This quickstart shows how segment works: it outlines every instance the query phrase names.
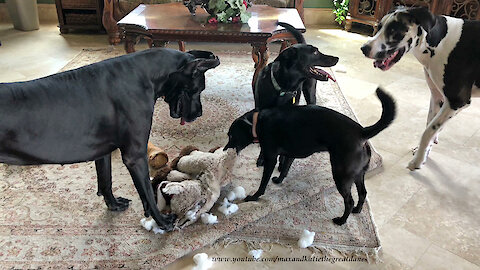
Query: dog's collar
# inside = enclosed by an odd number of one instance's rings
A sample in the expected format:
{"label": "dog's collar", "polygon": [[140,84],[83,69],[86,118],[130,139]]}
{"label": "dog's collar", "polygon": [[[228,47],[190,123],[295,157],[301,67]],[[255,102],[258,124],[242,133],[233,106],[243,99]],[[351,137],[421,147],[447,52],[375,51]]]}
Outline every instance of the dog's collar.
{"label": "dog's collar", "polygon": [[282,94],[282,93],[284,94],[285,92],[278,83],[274,76],[274,72],[273,74],[274,67],[277,67],[279,63],[277,62],[273,62],[271,68],[270,66],[271,80],[272,84],[275,89],[276,90]]}

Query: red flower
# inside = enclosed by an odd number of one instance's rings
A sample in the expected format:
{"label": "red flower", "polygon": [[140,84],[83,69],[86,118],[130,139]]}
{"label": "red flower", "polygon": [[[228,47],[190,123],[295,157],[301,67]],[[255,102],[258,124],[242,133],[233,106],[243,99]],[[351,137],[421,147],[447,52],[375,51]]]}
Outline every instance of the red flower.
{"label": "red flower", "polygon": [[248,6],[247,2],[245,1],[247,0],[243,0],[243,3],[245,6],[246,9]]}
{"label": "red flower", "polygon": [[240,21],[240,17],[238,16],[232,18],[232,23],[238,23]]}
{"label": "red flower", "polygon": [[208,21],[208,23],[213,24],[217,24],[218,22],[216,18],[214,17],[210,18]]}

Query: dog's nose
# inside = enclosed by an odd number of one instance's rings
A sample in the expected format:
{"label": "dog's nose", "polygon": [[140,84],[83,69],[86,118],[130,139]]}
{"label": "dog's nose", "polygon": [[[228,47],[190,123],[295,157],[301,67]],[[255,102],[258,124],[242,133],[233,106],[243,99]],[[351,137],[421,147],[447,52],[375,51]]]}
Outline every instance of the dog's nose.
{"label": "dog's nose", "polygon": [[361,51],[362,51],[364,55],[368,57],[371,51],[371,47],[368,45],[364,45],[361,47]]}

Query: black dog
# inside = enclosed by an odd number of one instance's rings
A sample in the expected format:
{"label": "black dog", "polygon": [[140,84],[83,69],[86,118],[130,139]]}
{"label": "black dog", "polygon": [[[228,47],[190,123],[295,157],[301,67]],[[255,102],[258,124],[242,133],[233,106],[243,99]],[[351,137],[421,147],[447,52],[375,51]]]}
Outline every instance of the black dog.
{"label": "black dog", "polygon": [[[316,80],[327,81],[329,78],[333,80],[331,75],[318,67],[329,67],[334,65],[339,61],[338,57],[325,55],[319,52],[318,48],[311,45],[307,45],[302,33],[289,24],[285,23],[278,24],[288,30],[296,39],[298,43],[291,46],[282,51],[274,61],[261,70],[257,78],[254,91],[255,105],[256,112],[263,109],[292,104],[298,105],[302,92],[307,104],[316,104]],[[263,166],[263,158],[261,153],[257,161],[257,166]],[[255,114],[253,120],[254,125],[253,130],[254,137],[256,137],[255,127],[257,114]]]}
{"label": "black dog", "polygon": [[153,49],[110,59],[73,70],[26,82],[8,83],[0,83],[0,162],[17,165],[50,164],[67,164],[95,160],[98,183],[98,195],[102,195],[109,210],[124,211],[130,203],[128,199],[114,197],[112,193],[111,168],[111,152],[117,148],[121,150],[123,162],[129,171],[143,204],[146,216],[152,215],[159,226],[170,231],[175,217],[160,214],[157,208],[149,178],[147,159],[147,143],[151,127],[154,105],[158,97],[164,97],[170,108],[170,116],[188,122],[194,120],[202,114],[200,94],[205,87],[204,72],[219,65],[219,60],[211,52],[193,51],[186,53],[168,49]]}
{"label": "black dog", "polygon": [[[318,48],[307,44],[301,32],[289,24],[279,22],[278,24],[283,27],[295,37],[298,43],[291,46],[282,51],[276,59],[265,67],[258,75],[254,91],[256,108],[260,110],[266,108],[284,105],[286,103],[293,103],[298,104],[301,94],[303,94],[307,104],[316,104],[316,80],[324,81],[333,80],[332,76],[318,67],[330,67],[335,65],[339,61],[338,57],[325,55],[319,52]],[[292,101],[295,96],[295,102]]]}
{"label": "black dog", "polygon": [[[276,164],[278,155],[286,156],[286,161],[281,167],[280,177],[271,178],[274,183],[281,183],[286,176],[294,159],[307,157],[316,152],[329,151],[333,177],[338,190],[344,199],[345,209],[343,216],[332,219],[336,224],[341,225],[345,223],[350,213],[360,213],[367,193],[364,184],[364,175],[368,167],[371,154],[371,150],[366,141],[371,138],[390,125],[395,116],[395,104],[392,98],[379,88],[376,93],[382,103],[383,111],[380,120],[374,125],[364,128],[356,122],[344,115],[327,108],[313,105],[277,107],[260,111],[257,126],[261,149],[264,155],[264,169],[260,187],[255,194],[247,197],[244,201],[254,201],[264,194],[268,182]],[[253,137],[251,133],[253,110],[236,119],[232,124],[228,133],[229,141],[224,149],[234,148],[239,152],[253,142]],[[355,208],[351,192],[353,181],[356,185],[359,197],[358,203]]]}

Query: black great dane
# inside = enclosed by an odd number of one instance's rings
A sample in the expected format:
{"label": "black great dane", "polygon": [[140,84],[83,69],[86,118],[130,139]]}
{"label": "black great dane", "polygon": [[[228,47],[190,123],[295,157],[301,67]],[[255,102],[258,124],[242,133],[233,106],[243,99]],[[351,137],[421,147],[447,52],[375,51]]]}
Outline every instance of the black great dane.
{"label": "black great dane", "polygon": [[411,50],[419,62],[423,65],[427,83],[431,91],[430,108],[427,121],[427,127],[423,134],[418,148],[413,159],[407,167],[411,170],[419,169],[426,160],[433,143],[438,143],[438,134],[446,122],[471,103],[471,97],[480,96],[480,22],[460,19],[447,16],[433,15],[427,8],[410,8],[400,7],[385,16],[381,21],[374,37],[361,48],[365,56],[375,60],[374,66],[383,70],[388,70],[401,59],[404,54]]}
{"label": "black great dane", "polygon": [[219,59],[209,51],[191,51],[187,53],[169,49],[151,49],[144,51],[122,56],[61,73],[30,81],[0,84],[0,162],[13,165],[67,164],[95,160],[98,183],[98,195],[102,195],[109,210],[122,211],[128,208],[130,200],[121,197],[116,198],[112,193],[111,152],[116,149],[120,149],[123,162],[130,172],[132,179],[142,201],[146,216],[152,216],[162,229],[172,230],[174,217],[161,214],[156,205],[149,177],[147,161],[147,144],[151,127],[153,110],[156,99],[162,96],[169,105],[171,118],[181,118],[181,123],[193,121],[203,113],[199,95],[205,87],[205,71],[219,65]]}

